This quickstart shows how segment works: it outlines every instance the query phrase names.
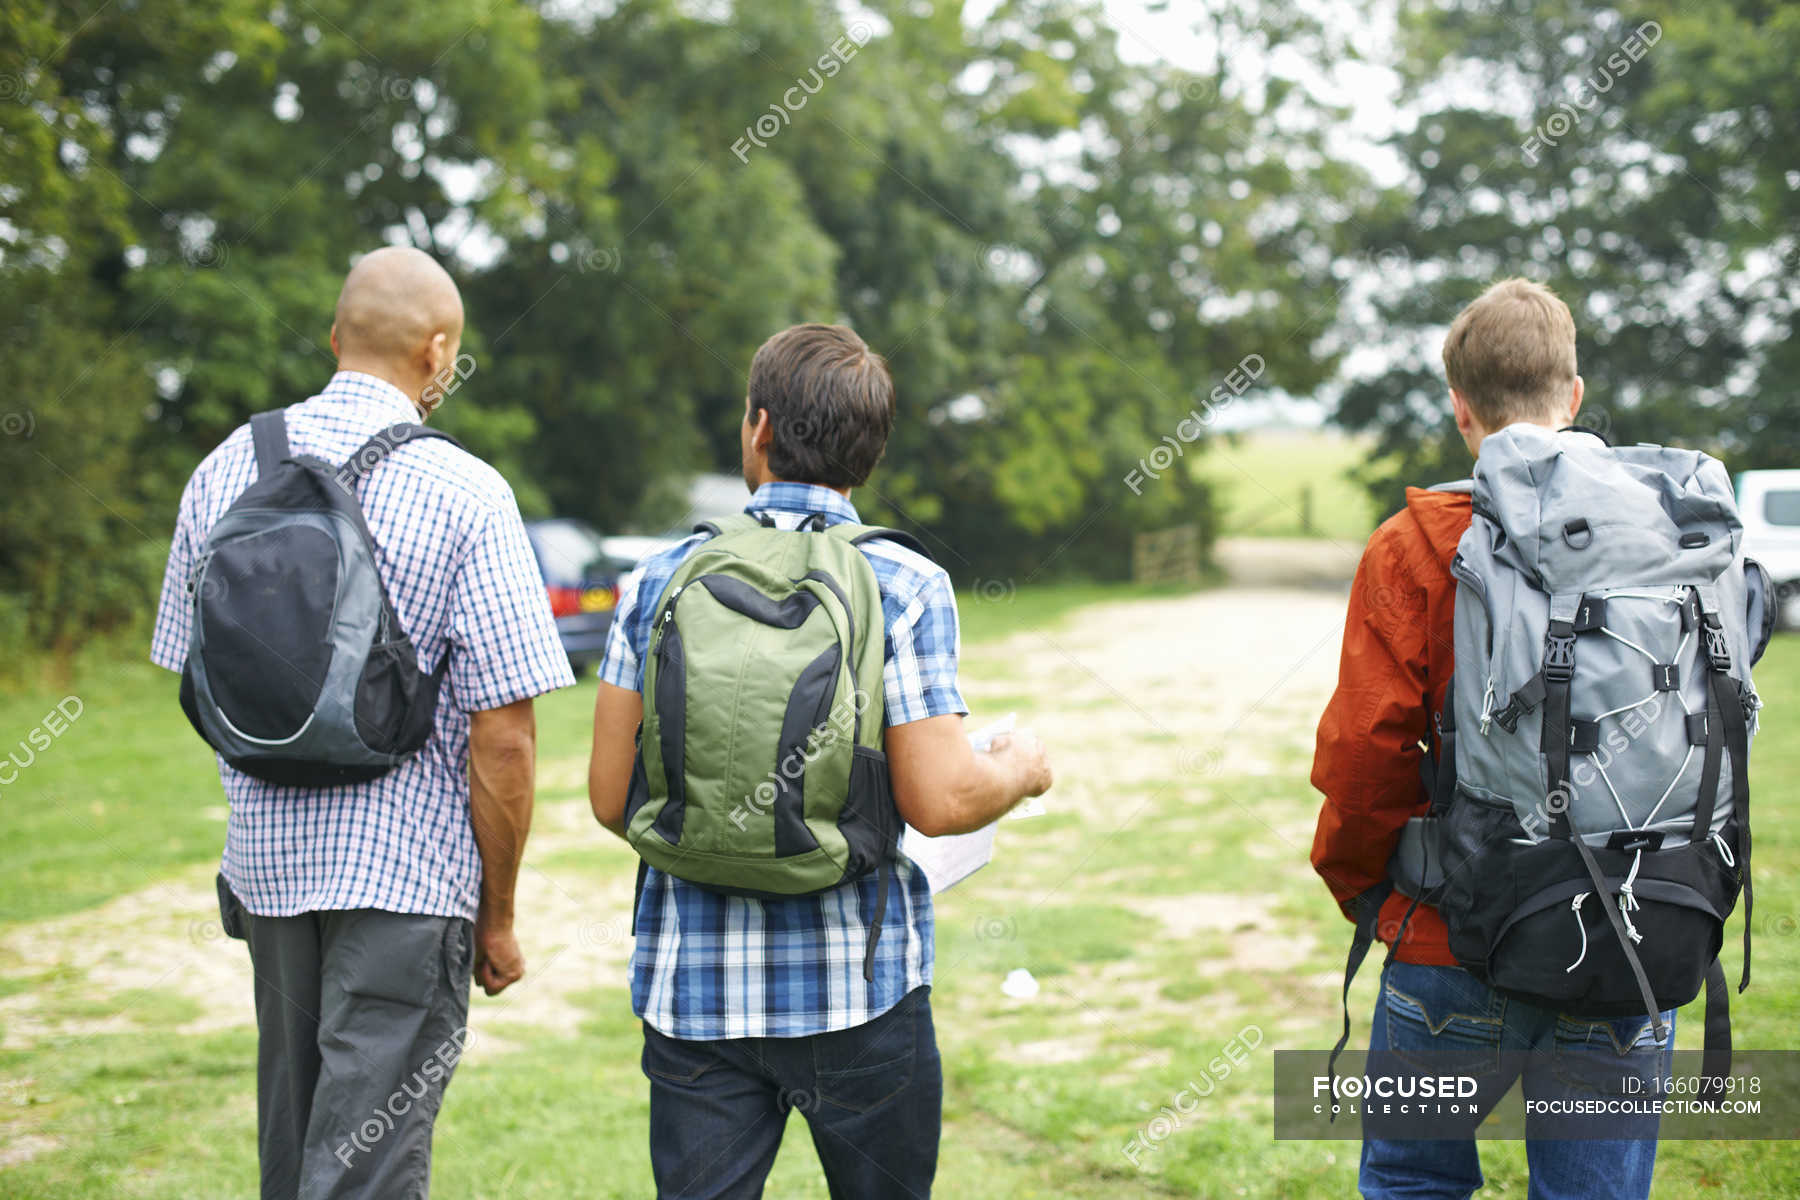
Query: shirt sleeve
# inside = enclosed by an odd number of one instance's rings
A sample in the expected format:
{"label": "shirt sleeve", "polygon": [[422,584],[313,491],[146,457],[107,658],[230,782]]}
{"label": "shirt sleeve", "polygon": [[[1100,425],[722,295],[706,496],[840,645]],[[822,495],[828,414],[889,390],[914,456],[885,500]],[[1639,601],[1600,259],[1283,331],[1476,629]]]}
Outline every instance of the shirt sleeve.
{"label": "shirt sleeve", "polygon": [[192,608],[188,586],[197,557],[199,540],[195,518],[197,503],[195,478],[190,477],[180,500],[152,635],[150,658],[155,665],[177,672],[184,670],[191,637]]}
{"label": "shirt sleeve", "polygon": [[631,634],[638,624],[638,615],[646,568],[641,565],[621,581],[619,602],[615,609],[604,654],[597,674],[601,681],[632,691],[641,691],[641,659],[637,648],[633,646]]}
{"label": "shirt sleeve", "polygon": [[957,685],[960,638],[959,618],[950,578],[940,569],[927,575],[922,585],[888,622],[884,676],[886,725],[893,726],[942,715],[963,715],[969,711]]}
{"label": "shirt sleeve", "polygon": [[509,493],[505,506],[490,512],[453,579],[448,637],[451,643],[449,675],[457,707],[469,712],[492,709],[572,685],[575,680],[549,608],[548,596],[515,503]]}
{"label": "shirt sleeve", "polygon": [[1385,879],[1388,862],[1404,825],[1424,801],[1418,766],[1429,727],[1427,622],[1424,596],[1389,535],[1378,531],[1357,570],[1345,627],[1338,685],[1320,722],[1311,782],[1324,796],[1310,859],[1341,906]]}
{"label": "shirt sleeve", "polygon": [[656,610],[663,594],[682,563],[707,540],[707,535],[695,534],[668,549],[646,558],[620,582],[620,596],[609,631],[607,645],[597,673],[600,680],[632,691],[641,691],[642,659],[648,651]]}

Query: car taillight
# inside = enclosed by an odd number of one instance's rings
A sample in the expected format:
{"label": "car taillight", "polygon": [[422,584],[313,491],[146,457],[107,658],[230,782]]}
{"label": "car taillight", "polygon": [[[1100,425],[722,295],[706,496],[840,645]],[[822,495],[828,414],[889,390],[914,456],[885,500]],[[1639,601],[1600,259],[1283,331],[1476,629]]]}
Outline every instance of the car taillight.
{"label": "car taillight", "polygon": [[551,585],[547,589],[551,610],[554,617],[562,617],[575,615],[581,612],[581,590],[576,588]]}

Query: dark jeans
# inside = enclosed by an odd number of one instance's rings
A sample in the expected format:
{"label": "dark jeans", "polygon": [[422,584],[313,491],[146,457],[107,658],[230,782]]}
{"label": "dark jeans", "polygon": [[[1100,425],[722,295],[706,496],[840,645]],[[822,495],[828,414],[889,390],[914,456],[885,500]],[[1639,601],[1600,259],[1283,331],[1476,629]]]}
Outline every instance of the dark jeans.
{"label": "dark jeans", "polygon": [[[1555,1067],[1562,1063],[1577,1074],[1592,1075],[1597,1064],[1606,1062],[1613,1077],[1632,1073],[1650,1082],[1671,1070],[1674,1013],[1665,1013],[1669,1035],[1659,1044],[1647,1016],[1604,1021],[1581,1020],[1505,998],[1460,968],[1393,963],[1384,971],[1370,1039],[1370,1072],[1385,1074],[1411,1068],[1427,1075],[1448,1072],[1473,1076],[1481,1083],[1477,1103],[1487,1108],[1520,1080],[1527,1099],[1556,1099],[1573,1093]],[[1656,1118],[1639,1120],[1643,1137],[1629,1140],[1557,1140],[1554,1120],[1543,1135],[1527,1120],[1528,1200],[1642,1200],[1649,1195],[1656,1153]],[[1367,1200],[1465,1200],[1484,1183],[1473,1133],[1453,1140],[1409,1140],[1372,1136],[1366,1120],[1358,1186]]]}
{"label": "dark jeans", "polygon": [[314,912],[290,917],[261,917],[248,912],[219,878],[221,916],[226,933],[247,941],[252,959],[258,1030],[258,1128],[262,1200],[338,1200],[351,1197],[414,1200],[428,1195],[432,1130],[445,1088],[465,1045],[473,950],[471,922],[461,919],[399,914],[370,909]]}
{"label": "dark jeans", "polygon": [[805,1115],[833,1198],[929,1197],[935,1172],[941,1119],[942,1078],[927,988],[908,993],[892,1010],[860,1027],[805,1037],[692,1041],[669,1038],[645,1024],[642,1067],[651,1084],[650,1149],[659,1197],[689,1200],[760,1197],[793,1108]]}

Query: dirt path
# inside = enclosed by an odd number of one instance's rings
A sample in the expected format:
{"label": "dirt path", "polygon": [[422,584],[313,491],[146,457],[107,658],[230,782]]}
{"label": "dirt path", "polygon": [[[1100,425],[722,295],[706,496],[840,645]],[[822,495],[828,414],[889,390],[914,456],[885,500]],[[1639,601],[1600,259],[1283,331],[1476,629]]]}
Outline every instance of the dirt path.
{"label": "dirt path", "polygon": [[[1260,775],[1310,749],[1313,723],[1335,677],[1343,587],[1322,585],[1343,562],[1343,548],[1328,545],[1308,551],[1252,546],[1252,576],[1267,577],[1269,564],[1302,560],[1308,586],[1240,586],[1179,597],[1082,609],[1062,625],[968,648],[964,674],[967,696],[979,720],[1030,697],[1033,724],[1053,750],[1059,779],[1052,806],[1117,826],[1138,794],[1175,785],[1204,802],[1215,777]],[[213,900],[212,868],[195,868],[91,910],[19,926],[0,934],[0,964],[30,987],[0,999],[0,1049],[27,1048],[44,1038],[120,1032],[197,1033],[253,1024],[249,977],[243,946],[222,937]],[[470,1055],[498,1055],[531,1035],[572,1036],[596,993],[626,1005],[627,912],[634,866],[626,849],[596,829],[579,794],[585,766],[583,753],[548,747],[540,786],[565,798],[540,803],[520,893],[521,935],[531,970],[525,982],[497,1000],[476,1000]],[[1260,839],[1283,870],[1302,869],[1311,825],[1290,818]],[[1253,931],[1264,923],[1259,908],[1211,903],[1197,908]],[[1149,915],[1172,925],[1191,919],[1198,906],[1171,903]],[[1252,936],[1245,954],[1293,952]]]}
{"label": "dirt path", "polygon": [[964,656],[964,692],[978,718],[1003,712],[1008,702],[1029,696],[1038,711],[1031,723],[1051,748],[1058,778],[1053,803],[1102,817],[1116,809],[1122,791],[1177,782],[1200,787],[1210,777],[1268,774],[1296,754],[1310,756],[1317,717],[1335,680],[1344,606],[1344,584],[1324,585],[1340,552],[1331,543],[1290,543],[1275,556],[1259,550],[1245,574],[1263,577],[1286,570],[1316,582],[1308,586],[1240,585],[1174,598],[1095,606],[1079,611],[1062,627],[1028,631],[970,649]]}

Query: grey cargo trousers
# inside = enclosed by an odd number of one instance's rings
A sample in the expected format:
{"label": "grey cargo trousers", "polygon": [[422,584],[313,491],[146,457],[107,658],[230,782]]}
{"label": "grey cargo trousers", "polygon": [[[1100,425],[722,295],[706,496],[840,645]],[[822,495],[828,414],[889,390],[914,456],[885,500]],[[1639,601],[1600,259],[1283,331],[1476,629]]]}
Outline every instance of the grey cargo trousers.
{"label": "grey cargo trousers", "polygon": [[258,1131],[262,1200],[411,1200],[428,1196],[432,1131],[445,1089],[465,1046],[473,951],[473,926],[465,919],[402,914],[370,909],[313,912],[290,917],[261,917],[246,911],[221,876],[217,882],[224,932],[247,942],[252,962],[258,1031]]}

